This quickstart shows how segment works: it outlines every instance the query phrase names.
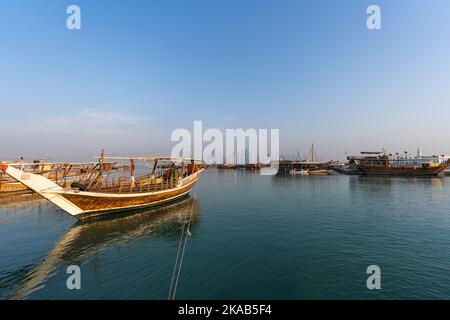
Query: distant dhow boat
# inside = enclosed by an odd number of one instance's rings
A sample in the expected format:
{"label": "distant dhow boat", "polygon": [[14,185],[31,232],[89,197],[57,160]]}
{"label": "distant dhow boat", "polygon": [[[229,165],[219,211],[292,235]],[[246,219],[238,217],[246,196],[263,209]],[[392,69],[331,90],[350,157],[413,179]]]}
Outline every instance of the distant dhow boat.
{"label": "distant dhow boat", "polygon": [[394,175],[417,176],[428,176],[437,175],[447,169],[450,163],[447,157],[441,156],[422,156],[420,149],[419,149],[415,157],[411,157],[405,151],[404,155],[396,154],[397,155],[388,154],[384,151],[380,152],[361,152],[361,156],[349,156],[348,159],[350,164],[356,166],[358,170],[364,174],[373,175]]}
{"label": "distant dhow boat", "polygon": [[[188,195],[192,188],[199,180],[204,170],[201,163],[193,159],[176,159],[165,157],[111,157],[107,159],[124,160],[130,160],[130,177],[104,176],[105,167],[103,151],[97,169],[88,177],[84,180],[74,183],[69,187],[64,187],[45,177],[37,174],[25,172],[10,164],[0,163],[0,170],[4,172],[77,219],[83,219],[119,211],[137,209],[162,204],[173,201]],[[150,174],[135,177],[135,161],[154,162],[153,169]],[[157,164],[163,164],[159,169]]]}
{"label": "distant dhow boat", "polygon": [[316,161],[317,157],[315,155],[314,144],[312,144],[308,155],[306,160],[300,160],[301,158],[300,152],[298,152],[298,156],[299,160],[283,160],[279,161],[279,167],[278,174],[283,174],[288,173],[292,175],[328,175],[331,169],[332,161]]}

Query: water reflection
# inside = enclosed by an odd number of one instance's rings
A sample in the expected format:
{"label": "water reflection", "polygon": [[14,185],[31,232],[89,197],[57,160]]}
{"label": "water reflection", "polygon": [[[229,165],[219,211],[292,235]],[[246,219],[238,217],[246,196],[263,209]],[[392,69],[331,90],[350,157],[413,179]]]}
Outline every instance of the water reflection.
{"label": "water reflection", "polygon": [[372,195],[378,197],[382,196],[389,197],[392,191],[392,188],[395,183],[394,178],[390,177],[382,176],[350,176],[349,179],[349,190],[354,193],[358,193],[361,192],[367,195]]}
{"label": "water reflection", "polygon": [[46,201],[38,195],[33,193],[29,193],[31,194],[19,194],[1,195],[0,198],[0,207],[16,207],[20,205],[20,206],[25,207],[33,205],[37,201]]}
{"label": "water reflection", "polygon": [[412,177],[390,176],[350,176],[350,187],[352,190],[365,191],[366,188],[375,188],[386,187],[391,188],[397,185],[406,185],[423,186],[442,187],[443,185],[444,178],[440,176],[434,177]]}
{"label": "water reflection", "polygon": [[191,216],[191,230],[195,232],[200,216],[200,209],[197,199],[188,198],[172,204],[161,207],[115,215],[111,217],[107,217],[77,222],[57,243],[44,259],[27,273],[24,278],[18,281],[19,285],[13,292],[11,299],[22,299],[26,298],[35,291],[41,288],[44,283],[60,265],[69,265],[74,261],[81,261],[90,256],[99,256],[98,254],[106,245],[131,244],[139,238],[155,237],[178,243],[182,226],[187,219]]}
{"label": "water reflection", "polygon": [[300,192],[307,192],[310,196],[321,195],[323,188],[331,183],[333,183],[334,179],[338,179],[342,177],[330,175],[326,176],[327,175],[274,175],[271,180],[272,192],[283,192],[291,194],[297,194]]}
{"label": "water reflection", "polygon": [[353,176],[349,178],[348,188],[353,198],[359,198],[363,195],[366,201],[369,199],[376,202],[385,201],[389,201],[403,197],[405,191],[411,195],[419,197],[424,197],[425,194],[429,195],[438,193],[432,191],[443,190],[444,180],[442,177],[411,177],[389,176]]}

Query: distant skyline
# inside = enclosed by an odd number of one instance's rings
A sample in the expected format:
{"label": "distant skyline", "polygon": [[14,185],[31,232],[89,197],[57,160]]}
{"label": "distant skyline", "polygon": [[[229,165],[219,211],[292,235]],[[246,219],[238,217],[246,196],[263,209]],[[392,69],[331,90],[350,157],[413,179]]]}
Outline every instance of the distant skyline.
{"label": "distant skyline", "polygon": [[[260,0],[123,1],[113,0],[81,1],[17,0],[0,3],[0,105],[2,124],[0,128],[0,159],[12,159],[21,156],[36,158],[47,155],[54,160],[86,160],[104,149],[111,154],[168,154],[174,143],[170,141],[170,133],[177,128],[193,129],[194,120],[202,120],[205,128],[253,128],[280,129],[280,154],[306,153],[313,142],[320,158],[343,160],[345,155],[385,148],[391,153],[407,151],[414,154],[419,147],[425,154],[450,154],[450,58],[450,2],[434,0],[365,1],[361,0],[338,1]],[[371,30],[366,28],[367,8],[371,3],[381,7],[382,30]],[[81,8],[81,30],[68,30],[66,8],[73,3]]]}

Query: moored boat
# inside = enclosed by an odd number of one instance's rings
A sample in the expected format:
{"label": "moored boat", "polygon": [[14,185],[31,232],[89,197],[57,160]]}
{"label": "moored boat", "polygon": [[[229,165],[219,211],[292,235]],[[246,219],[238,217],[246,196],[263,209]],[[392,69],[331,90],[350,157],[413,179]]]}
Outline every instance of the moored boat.
{"label": "moored boat", "polygon": [[[68,186],[73,182],[83,178],[85,173],[91,171],[94,167],[96,163],[73,163],[69,164],[65,163],[59,163],[53,162],[51,163],[36,161],[32,163],[14,162],[5,163],[12,166],[20,167],[23,172],[41,175],[55,182],[61,186]],[[33,191],[25,185],[8,175],[3,173],[0,170],[0,195],[19,194],[32,193]]]}
{"label": "moored boat", "polygon": [[17,194],[28,193],[32,193],[32,190],[27,187],[21,183],[9,177],[10,176],[6,177],[0,176],[0,195],[9,194]]}
{"label": "moored boat", "polygon": [[309,175],[328,175],[330,170],[330,163],[328,162],[322,162],[318,163],[307,163],[303,164],[303,167],[307,170]]}
{"label": "moored boat", "polygon": [[309,174],[308,170],[302,169],[297,169],[293,168],[295,169],[291,169],[289,173],[292,175],[307,175]]}
{"label": "moored boat", "polygon": [[[179,199],[187,195],[200,178],[203,171],[202,164],[192,159],[175,159],[164,157],[113,158],[109,159],[130,161],[130,177],[118,177],[104,175],[105,167],[103,152],[98,164],[98,170],[93,170],[89,176],[72,184],[68,187],[59,185],[50,179],[41,175],[25,172],[10,164],[0,163],[0,170],[12,177],[65,211],[78,219],[82,219],[118,211],[137,209],[161,204]],[[153,169],[149,174],[135,176],[135,161],[154,162]]]}
{"label": "moored boat", "polygon": [[331,162],[329,161],[314,162],[308,161],[284,160],[278,162],[279,165],[278,174],[305,175],[328,175],[331,168]]}
{"label": "moored boat", "polygon": [[396,154],[397,155],[388,154],[384,151],[380,152],[361,152],[361,156],[349,156],[348,159],[351,165],[355,165],[361,173],[372,175],[395,175],[428,176],[437,175],[447,169],[450,163],[446,157],[442,156],[422,156],[422,155],[419,149],[417,155],[414,157],[409,156],[406,152],[402,155]]}
{"label": "moored boat", "polygon": [[328,175],[332,165],[332,161],[316,161],[317,157],[314,150],[314,144],[312,144],[311,148],[307,157],[306,160],[300,160],[301,156],[298,151],[298,156],[299,160],[282,160],[278,162],[279,167],[278,170],[278,174],[284,174],[288,173],[292,175]]}

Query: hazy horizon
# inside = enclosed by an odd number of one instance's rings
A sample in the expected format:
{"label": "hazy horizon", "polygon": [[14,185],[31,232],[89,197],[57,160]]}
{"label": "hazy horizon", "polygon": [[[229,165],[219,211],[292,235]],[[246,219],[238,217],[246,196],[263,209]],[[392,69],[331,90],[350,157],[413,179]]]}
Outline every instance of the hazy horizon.
{"label": "hazy horizon", "polygon": [[[333,1],[254,0],[244,1],[127,1],[37,1],[2,2],[0,24],[0,100],[2,124],[0,128],[0,159],[14,159],[20,156],[31,159],[47,156],[54,161],[85,161],[98,154],[103,147],[108,154],[168,154],[175,143],[170,141],[170,133],[177,128],[193,129],[194,120],[202,120],[205,128],[280,129],[280,154],[306,154],[314,142],[319,158],[345,160],[345,154],[357,154],[361,151],[386,149],[391,153],[407,151],[414,155],[419,147],[426,155],[449,154],[450,82],[450,3],[442,1]],[[382,30],[367,30],[367,7],[375,3],[381,7]],[[81,7],[81,30],[68,30],[66,9],[71,3]]]}

